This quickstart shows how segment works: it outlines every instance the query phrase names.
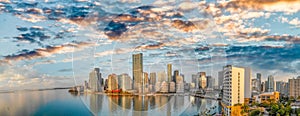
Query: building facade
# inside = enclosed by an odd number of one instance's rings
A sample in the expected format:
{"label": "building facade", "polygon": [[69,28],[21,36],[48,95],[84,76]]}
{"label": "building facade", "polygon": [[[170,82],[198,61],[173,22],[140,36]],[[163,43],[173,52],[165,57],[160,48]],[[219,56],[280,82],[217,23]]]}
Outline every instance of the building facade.
{"label": "building facade", "polygon": [[99,68],[94,68],[94,70],[92,70],[89,74],[89,81],[88,86],[90,87],[88,87],[91,91],[92,92],[101,92],[102,90],[102,79],[101,75],[100,70]]}
{"label": "building facade", "polygon": [[231,109],[234,105],[238,104],[242,104],[244,103],[244,99],[245,91],[244,93],[245,87],[244,85],[245,81],[245,69],[243,68],[236,67],[229,65],[225,66],[223,68],[224,75],[223,73],[224,78],[223,87],[222,105],[224,106],[224,111],[225,115],[231,115]]}
{"label": "building facade", "polygon": [[300,96],[300,77],[296,77],[298,78],[291,79],[290,78],[288,82],[289,88],[289,97],[291,97],[298,98],[296,97]]}
{"label": "building facade", "polygon": [[143,78],[143,54],[141,53],[137,53],[139,54],[133,54],[132,56],[133,68],[132,72],[133,70],[133,88],[136,90],[141,90],[143,81],[142,76]]}
{"label": "building facade", "polygon": [[265,92],[274,92],[275,90],[275,83],[274,78],[271,74],[269,77],[268,75],[268,78],[266,82],[265,83],[266,88]]}

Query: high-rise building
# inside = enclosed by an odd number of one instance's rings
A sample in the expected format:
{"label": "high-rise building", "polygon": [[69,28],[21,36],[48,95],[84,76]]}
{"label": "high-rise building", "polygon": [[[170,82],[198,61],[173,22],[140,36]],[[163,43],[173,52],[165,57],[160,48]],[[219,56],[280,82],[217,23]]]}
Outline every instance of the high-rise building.
{"label": "high-rise building", "polygon": [[222,103],[225,107],[224,106],[224,111],[225,115],[231,115],[231,107],[232,107],[236,104],[240,104],[244,103],[245,87],[244,85],[245,81],[245,69],[243,68],[236,67],[229,65],[223,67],[224,74],[223,95]]}
{"label": "high-rise building", "polygon": [[118,89],[119,87],[118,86],[118,82],[117,75],[115,74],[110,74],[108,77],[108,86],[107,90],[111,91],[114,90]]}
{"label": "high-rise building", "polygon": [[164,93],[168,93],[169,91],[169,84],[165,81],[164,80],[161,84],[160,92]]}
{"label": "high-rise building", "polygon": [[207,76],[206,79],[207,77],[206,81],[207,79],[207,88],[208,88],[212,89],[215,85],[215,80],[216,79],[212,78],[212,76]]}
{"label": "high-rise building", "polygon": [[260,85],[259,83],[258,85],[258,79],[252,79],[252,83],[251,81],[252,87],[252,91],[254,91],[259,92],[260,90],[259,91]]}
{"label": "high-rise building", "polygon": [[132,81],[129,75],[125,73],[124,74],[118,75],[118,82],[120,89],[124,90],[122,91],[131,90],[132,88]]}
{"label": "high-rise building", "polygon": [[149,81],[150,85],[149,88],[150,86],[150,91],[153,92],[155,91],[156,79],[156,74],[157,73],[154,72],[150,73],[150,83]]}
{"label": "high-rise building", "polygon": [[289,97],[291,97],[298,98],[296,97],[300,96],[300,76],[296,77],[298,78],[289,79],[288,85],[289,87]]}
{"label": "high-rise building", "polygon": [[276,91],[277,91],[282,95],[287,95],[288,91],[289,90],[285,87],[287,87],[287,83],[283,81],[276,81]]}
{"label": "high-rise building", "polygon": [[194,89],[198,90],[199,89],[199,85],[198,76],[197,74],[192,74],[192,84],[191,82],[192,86],[192,89]]}
{"label": "high-rise building", "polygon": [[256,89],[260,91],[258,91],[260,94],[261,90],[261,82],[262,84],[261,77],[262,77],[261,73],[257,73],[256,77],[257,81],[257,86],[258,88]]}
{"label": "high-rise building", "polygon": [[176,84],[176,77],[179,76],[179,71],[177,70],[175,70],[173,76],[173,80]]}
{"label": "high-rise building", "polygon": [[163,71],[159,72],[157,74],[158,81],[162,83],[163,81],[167,81],[166,77],[166,73]]}
{"label": "high-rise building", "polygon": [[252,91],[251,88],[252,90],[251,83],[252,77],[251,79],[252,72],[251,68],[247,67],[245,69],[244,67],[245,71],[244,75],[245,73],[244,78],[245,76],[244,81],[245,81],[244,84],[245,93],[244,98],[246,99],[245,103],[249,103],[251,96]]}
{"label": "high-rise building", "polygon": [[261,85],[261,92],[265,92],[266,91],[266,87],[265,82],[262,82]]}
{"label": "high-rise building", "polygon": [[199,79],[199,86],[201,89],[205,89],[207,86],[206,73],[204,72],[200,72],[199,75],[200,76]]}
{"label": "high-rise building", "polygon": [[224,78],[223,74],[224,72],[223,71],[219,71],[218,74],[218,85],[219,89],[222,89],[223,85],[223,78]]}
{"label": "high-rise building", "polygon": [[138,90],[142,88],[143,78],[142,80],[143,74],[143,54],[141,53],[137,53],[139,54],[133,54],[132,58],[133,62],[132,60],[133,64],[133,84],[134,82],[133,86],[135,90]]}
{"label": "high-rise building", "polygon": [[167,72],[168,80],[166,81],[171,82],[173,81],[172,78],[172,64],[168,64],[167,67]]}
{"label": "high-rise building", "polygon": [[89,73],[89,84],[88,84],[91,91],[94,92],[98,92],[102,91],[101,80],[102,82],[100,70],[99,68],[94,68],[94,70]]}
{"label": "high-rise building", "polygon": [[176,87],[174,86],[176,86],[175,83],[176,82],[170,82],[169,85],[169,92],[173,93],[176,92]]}
{"label": "high-rise building", "polygon": [[177,76],[176,77],[176,91],[177,93],[181,93],[184,92],[184,81],[183,76],[179,75]]}
{"label": "high-rise building", "polygon": [[148,93],[149,91],[149,82],[148,73],[144,72],[143,75],[143,81],[144,79],[142,87],[143,88],[143,92],[141,93]]}
{"label": "high-rise building", "polygon": [[274,78],[271,74],[269,77],[268,75],[268,78],[266,82],[265,81],[266,88],[266,92],[274,92],[275,90],[275,83]]}
{"label": "high-rise building", "polygon": [[155,85],[156,81],[156,74],[157,73],[154,72],[150,73],[150,83],[151,85]]}

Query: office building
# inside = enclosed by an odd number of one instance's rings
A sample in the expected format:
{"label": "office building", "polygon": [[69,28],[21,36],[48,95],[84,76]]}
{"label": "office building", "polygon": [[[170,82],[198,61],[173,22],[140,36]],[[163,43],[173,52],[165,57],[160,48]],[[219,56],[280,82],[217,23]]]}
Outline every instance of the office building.
{"label": "office building", "polygon": [[119,88],[118,83],[117,75],[115,74],[110,74],[108,77],[107,82],[108,80],[108,86],[107,90],[111,91],[114,90],[118,89]]}
{"label": "office building", "polygon": [[207,76],[206,79],[207,77],[206,81],[207,79],[207,88],[213,89],[213,88],[215,85],[215,79],[211,76]]}
{"label": "office building", "polygon": [[172,64],[167,64],[167,73],[168,79],[167,80],[168,82],[172,82],[173,81],[172,78]]}
{"label": "office building", "polygon": [[300,76],[296,77],[298,78],[289,79],[288,83],[289,87],[289,97],[291,97],[298,98],[296,97],[300,96]]}
{"label": "office building", "polygon": [[190,89],[193,89],[198,90],[199,88],[199,83],[198,79],[199,81],[198,76],[199,78],[198,74],[192,74],[192,81],[191,85],[192,83],[192,88]]}
{"label": "office building", "polygon": [[251,96],[252,90],[251,83],[252,77],[251,79],[252,72],[251,68],[247,67],[245,69],[244,67],[245,70],[245,72],[244,75],[245,73],[244,78],[244,89],[245,93],[244,97],[246,101],[243,102],[248,103],[249,103]]}
{"label": "office building", "polygon": [[149,87],[151,92],[154,92],[155,90],[156,78],[156,74],[157,73],[154,72],[150,73],[150,83],[149,81],[150,85]]}
{"label": "office building", "polygon": [[173,80],[176,84],[176,77],[179,76],[179,71],[177,70],[175,70],[173,76]]}
{"label": "office building", "polygon": [[131,90],[132,88],[132,81],[129,75],[125,73],[124,74],[118,75],[118,82],[120,89],[124,90],[122,91]]}
{"label": "office building", "polygon": [[143,81],[144,79],[142,87],[143,88],[143,92],[141,93],[148,93],[149,91],[149,82],[148,73],[144,72],[143,75]]}
{"label": "office building", "polygon": [[133,84],[134,82],[133,86],[135,90],[141,90],[143,81],[142,76],[143,78],[143,54],[141,53],[137,53],[139,54],[133,54],[132,56],[133,68],[132,72],[133,70]]}
{"label": "office building", "polygon": [[275,90],[275,83],[274,78],[271,74],[269,77],[268,75],[268,78],[266,82],[265,83],[266,88],[265,92],[274,92]]}
{"label": "office building", "polygon": [[161,83],[161,85],[160,92],[163,93],[168,93],[169,91],[169,86],[168,82],[164,81]]}
{"label": "office building", "polygon": [[281,81],[276,81],[276,89],[274,89],[282,95],[289,95],[287,94],[288,92],[287,83],[288,85],[288,83]]}
{"label": "office building", "polygon": [[245,89],[244,82],[245,84],[245,69],[243,68],[236,67],[229,65],[223,67],[224,75],[223,73],[224,78],[223,89],[223,96],[222,103],[224,107],[224,112],[227,116],[231,115],[231,108],[236,104],[242,104],[244,103]]}
{"label": "office building", "polygon": [[262,82],[261,85],[261,92],[265,92],[266,91],[266,87],[265,82]]}
{"label": "office building", "polygon": [[176,86],[175,82],[170,82],[169,85],[169,92],[174,93],[176,92]]}
{"label": "office building", "polygon": [[204,89],[206,89],[207,85],[206,74],[205,72],[201,72],[197,75],[199,75],[199,88]]}
{"label": "office building", "polygon": [[257,73],[256,77],[257,81],[257,90],[260,90],[257,92],[261,92],[261,85],[262,81],[261,80],[262,76],[261,73]]}
{"label": "office building", "polygon": [[94,68],[94,70],[92,70],[89,74],[89,81],[88,85],[92,93],[93,92],[100,92],[102,91],[101,80],[102,82],[100,70],[99,68]]}
{"label": "office building", "polygon": [[184,80],[182,76],[178,75],[177,77],[176,75],[176,91],[177,93],[181,93],[184,92]]}
{"label": "office building", "polygon": [[218,74],[218,85],[219,89],[222,89],[223,84],[223,80],[224,76],[223,75],[223,71],[219,71]]}
{"label": "office building", "polygon": [[166,77],[166,73],[163,71],[157,73],[158,82],[161,82],[162,84],[163,81],[167,81]]}

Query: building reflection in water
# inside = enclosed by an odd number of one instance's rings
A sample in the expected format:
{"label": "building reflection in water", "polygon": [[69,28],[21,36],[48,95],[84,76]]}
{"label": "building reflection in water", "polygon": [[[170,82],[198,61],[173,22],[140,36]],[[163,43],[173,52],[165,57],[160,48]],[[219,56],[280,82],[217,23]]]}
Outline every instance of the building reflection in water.
{"label": "building reflection in water", "polygon": [[191,115],[199,114],[201,112],[205,111],[207,106],[214,104],[212,100],[206,100],[198,97],[188,96],[179,96],[181,95],[169,96],[159,95],[157,96],[108,96],[106,97],[110,100],[108,102],[109,114],[116,115],[123,115],[127,116],[131,115],[135,116],[160,115],[165,115],[170,116],[175,115],[179,115],[183,113]]}
{"label": "building reflection in water", "polygon": [[109,105],[109,109],[111,113],[114,113],[118,111],[119,103],[119,99],[122,97],[117,95],[111,95],[113,96],[108,96],[109,102],[108,103]]}
{"label": "building reflection in water", "polygon": [[99,113],[102,108],[103,98],[103,96],[102,95],[92,94],[90,96],[90,108],[93,114],[96,115]]}
{"label": "building reflection in water", "polygon": [[134,96],[133,99],[133,109],[134,107],[133,111],[133,115],[135,116],[139,116],[144,115],[142,116],[147,116],[148,107],[148,103],[149,101],[147,96]]}

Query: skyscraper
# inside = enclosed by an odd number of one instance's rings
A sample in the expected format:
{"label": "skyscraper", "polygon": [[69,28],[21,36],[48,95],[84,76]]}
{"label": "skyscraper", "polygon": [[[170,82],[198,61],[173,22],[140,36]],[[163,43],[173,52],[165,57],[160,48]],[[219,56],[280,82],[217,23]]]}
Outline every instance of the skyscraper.
{"label": "skyscraper", "polygon": [[119,86],[123,91],[127,90],[131,90],[132,88],[132,81],[129,75],[125,73],[124,74],[118,75],[118,79],[119,81],[118,82]]}
{"label": "skyscraper", "polygon": [[271,74],[269,77],[268,75],[268,78],[265,84],[266,88],[266,92],[274,92],[275,90],[275,83],[274,78]]}
{"label": "skyscraper", "polygon": [[115,74],[110,74],[108,77],[107,82],[108,80],[107,84],[108,82],[108,86],[107,90],[111,91],[114,90],[118,89],[118,82],[117,75]]}
{"label": "skyscraper", "polygon": [[135,90],[138,90],[142,88],[143,78],[142,80],[143,74],[143,54],[141,53],[137,53],[139,54],[133,54],[132,58],[133,62],[132,60],[133,64],[133,84],[134,82],[133,86]]}
{"label": "skyscraper", "polygon": [[289,97],[291,97],[298,98],[296,97],[300,96],[300,77],[299,76],[295,79],[296,78],[291,79],[290,78],[288,82],[289,90]]}
{"label": "skyscraper", "polygon": [[221,89],[222,89],[223,84],[223,80],[224,76],[223,75],[223,71],[219,71],[218,74],[218,88]]}
{"label": "skyscraper", "polygon": [[208,88],[212,89],[215,85],[215,79],[211,76],[207,76],[206,79],[207,77],[206,81],[207,79],[207,88]]}
{"label": "skyscraper", "polygon": [[199,79],[199,86],[201,89],[205,89],[207,86],[206,73],[204,72],[200,72],[199,75],[200,76]]}
{"label": "skyscraper", "polygon": [[157,73],[154,72],[150,73],[150,83],[149,81],[150,85],[149,87],[151,92],[154,92],[155,91],[156,79],[156,74]]}
{"label": "skyscraper", "polygon": [[150,83],[151,85],[155,85],[156,81],[156,73],[155,72],[151,72],[150,75]]}
{"label": "skyscraper", "polygon": [[232,107],[236,104],[240,104],[244,103],[244,98],[245,92],[244,94],[245,86],[244,87],[245,80],[244,82],[245,76],[245,69],[243,68],[236,67],[229,65],[223,67],[224,75],[223,94],[222,104],[226,107],[224,107],[224,112],[227,116],[231,115],[231,107]]}
{"label": "skyscraper", "polygon": [[261,85],[262,81],[261,83],[261,77],[262,77],[261,73],[257,73],[256,77],[257,81],[257,86],[258,88],[256,89],[260,90],[257,92],[261,92]]}
{"label": "skyscraper", "polygon": [[198,76],[197,74],[192,74],[192,83],[191,83],[194,88],[192,88],[198,90],[199,89],[199,85]]}
{"label": "skyscraper", "polygon": [[288,92],[288,91],[286,87],[287,87],[287,83],[283,81],[276,81],[276,91],[277,91],[282,95],[289,95],[287,94]]}
{"label": "skyscraper", "polygon": [[159,72],[157,74],[158,81],[162,83],[164,81],[166,81],[166,73],[163,71]]}
{"label": "skyscraper", "polygon": [[173,80],[176,84],[176,77],[179,76],[179,71],[177,70],[175,70],[173,76]]}
{"label": "skyscraper", "polygon": [[172,64],[168,64],[167,67],[167,72],[168,80],[166,81],[171,82],[173,81],[172,76]]}
{"label": "skyscraper", "polygon": [[148,73],[144,72],[143,75],[143,86],[142,84],[143,92],[141,93],[148,93],[149,91],[149,87],[148,89],[149,85],[149,82]]}
{"label": "skyscraper", "polygon": [[94,92],[98,92],[102,91],[101,84],[102,83],[101,80],[102,82],[100,70],[99,68],[93,68],[95,69],[91,71],[89,75],[89,83],[88,85],[91,91]]}
{"label": "skyscraper", "polygon": [[251,68],[247,67],[243,69],[245,70],[245,71],[244,75],[245,73],[244,78],[245,76],[244,80],[245,82],[244,83],[245,95],[244,96],[246,100],[245,103],[249,103],[251,96],[252,90],[251,83],[252,77],[251,79],[252,72]]}

